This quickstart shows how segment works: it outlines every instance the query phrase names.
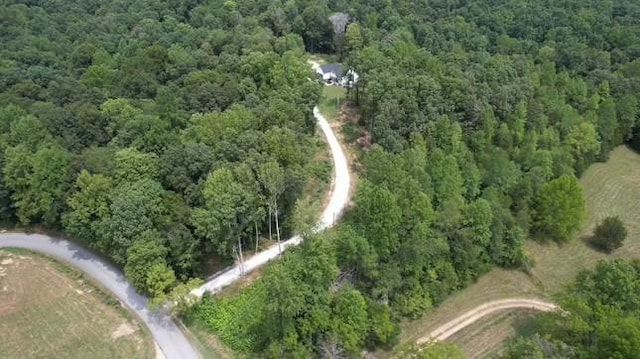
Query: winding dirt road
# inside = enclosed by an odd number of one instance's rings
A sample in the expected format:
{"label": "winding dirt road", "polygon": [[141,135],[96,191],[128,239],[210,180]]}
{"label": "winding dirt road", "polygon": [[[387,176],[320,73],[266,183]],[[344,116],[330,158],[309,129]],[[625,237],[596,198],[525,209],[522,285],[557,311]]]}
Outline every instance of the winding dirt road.
{"label": "winding dirt road", "polygon": [[[160,351],[160,355],[169,359],[182,358],[190,359],[200,357],[197,351],[168,314],[157,311],[153,312],[148,309],[148,299],[137,293],[120,270],[91,251],[64,239],[37,234],[13,233],[0,233],[0,247],[17,247],[47,254],[69,263],[86,273],[110,291],[125,305],[137,314],[150,330]],[[315,106],[313,113],[326,139],[331,151],[334,170],[329,201],[323,212],[320,220],[314,229],[317,233],[333,226],[348,204],[351,184],[351,179],[347,159],[339,141],[324,117]],[[243,275],[275,258],[279,255],[279,246],[275,245],[244,261],[244,274],[237,265],[220,273],[192,292],[200,297],[206,291],[217,292],[223,287],[232,283]],[[298,244],[303,240],[299,235],[282,242],[282,248]]]}
{"label": "winding dirt road", "polygon": [[[318,109],[314,106],[313,113],[329,145],[333,160],[333,175],[329,201],[322,214],[319,222],[315,228],[316,233],[332,227],[348,205],[351,185],[351,177],[347,159],[340,143],[328,122]],[[279,256],[279,248],[276,244],[245,260],[243,266],[237,265],[228,268],[216,274],[200,287],[193,290],[192,294],[200,297],[207,291],[214,294],[253,270],[260,267]],[[302,237],[297,235],[281,243],[283,250],[290,246],[301,244]]]}
{"label": "winding dirt road", "polygon": [[500,311],[512,309],[527,309],[546,312],[556,311],[560,308],[552,303],[534,299],[504,299],[489,302],[481,305],[440,326],[434,330],[428,335],[417,340],[418,345],[424,344],[431,341],[441,341],[445,340],[461,330],[472,324],[482,318]]}

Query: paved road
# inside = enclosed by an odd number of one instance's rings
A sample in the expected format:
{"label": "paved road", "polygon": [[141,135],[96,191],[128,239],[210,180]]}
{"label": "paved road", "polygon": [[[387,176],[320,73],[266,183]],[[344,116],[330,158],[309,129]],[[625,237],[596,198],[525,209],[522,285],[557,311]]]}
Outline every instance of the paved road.
{"label": "paved road", "polygon": [[47,254],[70,264],[81,270],[98,282],[112,293],[123,303],[137,314],[150,330],[157,344],[167,359],[190,359],[199,357],[198,353],[179,328],[167,314],[152,312],[147,308],[147,298],[136,293],[135,289],[126,279],[121,271],[90,251],[69,241],[38,234],[10,233],[0,233],[0,247],[17,247]]}
{"label": "paved road", "polygon": [[[313,112],[324,135],[330,148],[332,154],[334,171],[331,187],[331,192],[329,201],[323,212],[320,220],[315,229],[316,233],[333,226],[335,222],[342,214],[349,202],[349,194],[351,185],[351,181],[348,163],[344,152],[337,138],[328,122],[320,112],[316,106]],[[195,290],[191,293],[201,296],[207,291],[215,293],[238,279],[242,276],[242,271],[239,265],[235,265],[215,275],[200,287]],[[273,259],[278,257],[279,251],[278,245],[276,244],[244,261],[244,274],[248,273]],[[299,244],[303,239],[299,236],[295,236],[281,243],[283,250],[289,246]]]}
{"label": "paved road", "polygon": [[529,309],[548,312],[560,309],[555,304],[548,302],[532,299],[504,299],[489,302],[481,305],[438,327],[428,335],[417,340],[417,344],[423,344],[430,341],[440,341],[445,340],[454,334],[477,321],[481,318],[499,311],[511,309]]}

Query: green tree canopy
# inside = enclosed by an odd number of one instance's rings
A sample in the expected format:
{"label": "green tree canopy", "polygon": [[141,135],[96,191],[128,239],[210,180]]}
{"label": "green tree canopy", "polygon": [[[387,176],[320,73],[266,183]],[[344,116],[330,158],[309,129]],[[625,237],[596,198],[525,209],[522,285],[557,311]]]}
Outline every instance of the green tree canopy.
{"label": "green tree canopy", "polygon": [[574,176],[563,176],[544,185],[541,189],[535,201],[534,228],[542,239],[548,238],[555,241],[565,242],[571,239],[571,235],[581,226],[585,213],[585,203],[580,184]]}

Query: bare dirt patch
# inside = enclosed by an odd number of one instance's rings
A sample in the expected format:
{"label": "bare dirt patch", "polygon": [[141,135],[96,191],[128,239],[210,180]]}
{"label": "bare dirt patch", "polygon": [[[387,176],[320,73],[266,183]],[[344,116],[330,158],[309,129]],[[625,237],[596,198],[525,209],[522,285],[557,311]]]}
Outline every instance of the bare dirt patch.
{"label": "bare dirt patch", "polygon": [[122,337],[128,336],[136,332],[136,328],[134,328],[131,324],[127,323],[121,323],[116,330],[111,333],[111,337],[112,339],[116,339]]}
{"label": "bare dirt patch", "polygon": [[[154,357],[154,347],[149,335],[137,322],[132,322],[129,314],[101,290],[97,290],[85,280],[78,280],[80,275],[66,266],[38,255],[25,254],[21,251],[19,255],[6,250],[0,250],[0,262],[6,275],[0,278],[0,347],[0,356],[10,358],[148,358]],[[126,323],[127,327],[120,327],[122,323]],[[117,338],[112,337],[117,332]]]}

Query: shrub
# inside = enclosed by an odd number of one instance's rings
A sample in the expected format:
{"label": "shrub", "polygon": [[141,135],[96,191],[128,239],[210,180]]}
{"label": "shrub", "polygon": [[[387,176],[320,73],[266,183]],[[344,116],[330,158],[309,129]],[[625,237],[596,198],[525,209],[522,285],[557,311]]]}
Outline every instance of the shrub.
{"label": "shrub", "polygon": [[617,217],[607,217],[596,227],[592,241],[592,244],[599,249],[609,253],[622,246],[627,234],[627,232],[622,221]]}

